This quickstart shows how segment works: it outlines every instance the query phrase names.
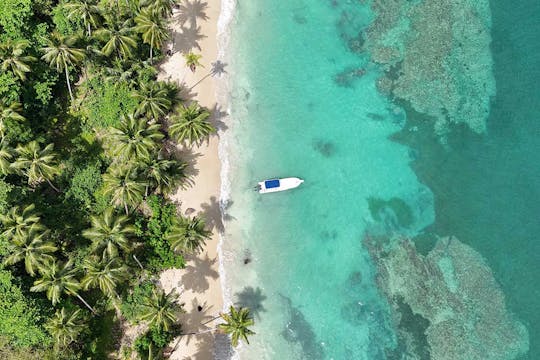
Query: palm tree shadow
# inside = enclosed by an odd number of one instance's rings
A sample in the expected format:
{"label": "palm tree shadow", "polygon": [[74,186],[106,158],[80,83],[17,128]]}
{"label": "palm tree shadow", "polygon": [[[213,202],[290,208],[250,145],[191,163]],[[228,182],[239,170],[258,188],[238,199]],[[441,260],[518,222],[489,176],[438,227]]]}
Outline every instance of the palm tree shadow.
{"label": "palm tree shadow", "polygon": [[211,63],[211,67],[210,74],[212,76],[217,76],[219,77],[227,72],[224,68],[228,65],[220,60],[216,60],[218,61]]}
{"label": "palm tree shadow", "polygon": [[241,291],[235,294],[237,300],[235,303],[236,306],[249,308],[251,313],[258,318],[260,318],[260,313],[267,312],[262,303],[268,298],[262,293],[262,289],[259,287],[255,288],[248,286]]}
{"label": "palm tree shadow", "polygon": [[218,202],[216,197],[212,196],[209,203],[205,203],[201,204],[201,208],[203,209],[202,216],[207,224],[210,228],[212,230],[216,229],[219,233],[224,233],[224,227],[220,202]]}
{"label": "palm tree shadow", "polygon": [[229,115],[226,111],[223,111],[220,105],[216,104],[215,104],[212,109],[209,110],[211,115],[208,119],[208,120],[213,127],[219,132],[220,131],[224,131],[228,129],[228,126],[221,120],[225,118],[225,117]]}
{"label": "palm tree shadow", "polygon": [[[191,301],[192,308],[191,312],[183,315],[186,319],[185,324],[188,332],[198,332],[210,329],[213,325],[210,321],[215,317],[211,315],[210,316],[209,311],[212,310],[212,306],[208,306],[206,301],[203,303],[199,303],[197,299],[193,298]],[[198,312],[198,306],[202,306],[202,310]]]}
{"label": "palm tree shadow", "polygon": [[232,346],[230,338],[227,334],[217,333],[214,336],[214,359],[219,360],[231,360],[234,354],[234,350]]}
{"label": "palm tree shadow", "polygon": [[228,211],[230,208],[234,203],[234,201],[230,199],[229,199],[221,202],[222,216],[223,221],[228,221],[235,220],[235,217],[231,215]]}
{"label": "palm tree shadow", "polygon": [[191,264],[186,266],[185,272],[182,276],[181,283],[184,285],[185,289],[190,289],[194,292],[199,293],[206,291],[209,287],[209,283],[208,278],[218,279],[219,273],[212,268],[217,263],[217,257],[211,260],[206,253],[204,258],[194,257],[189,258]]}
{"label": "palm tree shadow", "polygon": [[180,52],[186,54],[193,50],[191,49],[197,48],[200,52],[201,48],[198,42],[207,37],[201,33],[201,27],[193,26],[187,27],[181,26],[180,32],[173,31],[172,35],[173,39],[173,52]]}
{"label": "palm tree shadow", "polygon": [[189,102],[193,101],[198,94],[198,93],[192,91],[194,87],[189,87],[184,83],[180,84],[180,89],[178,93],[178,97],[184,102]]}
{"label": "palm tree shadow", "polygon": [[234,354],[234,352],[228,335],[218,333],[214,334],[210,333],[206,333],[198,336],[197,351],[192,356],[183,360],[204,360],[208,359],[223,360],[231,360]]}
{"label": "palm tree shadow", "polygon": [[195,0],[191,2],[186,0],[180,6],[179,4],[176,11],[175,9],[175,13],[177,12],[179,13],[174,15],[175,20],[176,20],[182,25],[189,21],[192,26],[197,26],[197,19],[200,19],[206,22],[209,18],[205,12],[208,6],[208,3]]}
{"label": "palm tree shadow", "polygon": [[183,146],[178,147],[174,142],[169,151],[174,158],[183,162],[187,164],[184,170],[184,174],[186,175],[186,181],[187,185],[191,186],[195,185],[193,179],[199,174],[199,170],[200,169],[196,168],[197,160],[202,154],[198,152],[194,152],[193,149]]}

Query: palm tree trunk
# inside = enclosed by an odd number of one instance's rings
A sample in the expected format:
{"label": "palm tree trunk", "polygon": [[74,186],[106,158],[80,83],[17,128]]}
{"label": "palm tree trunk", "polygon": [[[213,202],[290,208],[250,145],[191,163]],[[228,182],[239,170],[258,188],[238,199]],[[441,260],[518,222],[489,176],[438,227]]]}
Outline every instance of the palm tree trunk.
{"label": "palm tree trunk", "polygon": [[141,269],[142,270],[144,270],[144,267],[143,266],[135,255],[133,254],[132,256]]}
{"label": "palm tree trunk", "polygon": [[126,215],[130,215],[129,214],[127,203],[124,203],[124,207],[125,209]]}
{"label": "palm tree trunk", "polygon": [[88,22],[87,25],[88,36],[91,37],[91,29],[90,22]]}
{"label": "palm tree trunk", "polygon": [[73,103],[74,99],[73,96],[70,82],[69,78],[69,74],[67,64],[65,67],[65,74],[68,88],[71,100]]}
{"label": "palm tree trunk", "polygon": [[212,76],[212,73],[211,72],[207,74],[192,86],[187,90],[192,90],[194,88],[203,81],[210,76]]}
{"label": "palm tree trunk", "polygon": [[46,180],[51,187],[57,192],[60,192],[60,190],[53,185],[49,179]]}
{"label": "palm tree trunk", "polygon": [[219,315],[218,315],[207,321],[201,324],[201,325],[205,325],[220,318],[221,318],[221,314]]}
{"label": "palm tree trunk", "polygon": [[151,45],[150,47],[150,62],[152,65],[153,61],[153,49]]}
{"label": "palm tree trunk", "polygon": [[79,294],[75,294],[78,299],[89,309],[90,309],[91,312],[95,315],[96,315],[96,311],[82,298]]}

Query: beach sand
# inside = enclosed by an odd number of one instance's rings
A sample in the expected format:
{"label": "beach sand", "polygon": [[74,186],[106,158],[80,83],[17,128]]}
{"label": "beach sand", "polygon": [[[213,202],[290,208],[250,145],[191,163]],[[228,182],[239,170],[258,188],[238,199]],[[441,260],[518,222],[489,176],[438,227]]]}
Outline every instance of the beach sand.
{"label": "beach sand", "polygon": [[[218,248],[219,234],[223,229],[219,204],[220,193],[220,160],[218,154],[219,137],[215,134],[204,144],[187,149],[179,148],[183,159],[189,163],[188,172],[192,177],[193,185],[185,190],[179,190],[172,198],[183,214],[193,215],[198,214],[204,218],[214,233],[200,256],[187,258],[186,268],[165,271],[160,278],[161,283],[166,292],[174,290],[181,294],[179,301],[185,304],[186,313],[180,317],[183,333],[186,334],[204,331],[199,335],[186,335],[174,340],[172,345],[175,349],[170,359],[201,360],[214,359],[215,335],[210,329],[215,327],[219,319],[203,324],[218,316],[223,306],[223,300],[219,274]],[[167,56],[160,66],[159,79],[173,81],[186,86],[189,90],[185,92],[185,98],[195,100],[212,111],[211,121],[219,127],[219,119],[222,114],[216,100],[216,83],[211,73],[217,58],[217,23],[220,11],[220,1],[201,2],[196,0],[182,1],[180,11],[175,11],[170,24],[172,37],[167,47],[173,51],[173,56]],[[202,55],[201,63],[204,67],[198,68],[194,74],[186,67],[183,54],[189,51]],[[200,312],[198,306],[203,307]]]}

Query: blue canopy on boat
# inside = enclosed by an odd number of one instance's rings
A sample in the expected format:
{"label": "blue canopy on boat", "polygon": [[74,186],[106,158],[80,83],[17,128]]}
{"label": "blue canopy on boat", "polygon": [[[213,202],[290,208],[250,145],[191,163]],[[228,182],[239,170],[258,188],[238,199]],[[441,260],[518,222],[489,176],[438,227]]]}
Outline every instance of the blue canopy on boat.
{"label": "blue canopy on boat", "polygon": [[272,188],[276,188],[280,186],[280,182],[279,179],[276,179],[272,180],[266,180],[265,183],[265,188],[267,189]]}

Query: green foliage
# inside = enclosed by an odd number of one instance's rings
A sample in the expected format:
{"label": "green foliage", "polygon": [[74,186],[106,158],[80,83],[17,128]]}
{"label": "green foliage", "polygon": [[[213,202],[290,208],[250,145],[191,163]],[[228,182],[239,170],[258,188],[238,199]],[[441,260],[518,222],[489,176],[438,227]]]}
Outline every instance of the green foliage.
{"label": "green foliage", "polygon": [[0,334],[8,338],[11,345],[17,347],[28,347],[43,344],[49,344],[50,338],[42,326],[43,314],[41,309],[36,306],[32,299],[25,296],[18,285],[14,284],[14,279],[10,272],[5,270],[0,270]]}
{"label": "green foliage", "polygon": [[254,325],[254,321],[250,314],[249,308],[240,308],[238,309],[233,306],[230,306],[228,314],[221,313],[221,318],[226,322],[218,325],[218,328],[225,333],[231,335],[231,343],[234,347],[238,346],[240,340],[244,340],[249,345],[248,336],[256,334],[248,328]]}
{"label": "green foliage", "polygon": [[33,347],[34,348],[25,348],[17,347],[10,343],[10,337],[0,336],[0,359],[5,360],[34,360],[38,359],[43,360],[78,360],[77,357],[73,356],[70,351],[66,351],[60,354],[55,352],[51,348],[45,349]]}
{"label": "green foliage", "polygon": [[6,182],[2,179],[0,179],[0,213],[2,214],[6,213],[9,207],[9,195],[12,189],[13,189],[13,185],[10,184]]}
{"label": "green foliage", "polygon": [[[0,54],[4,71],[0,71],[0,97],[4,108],[15,107],[2,115],[3,152],[0,156],[3,175],[0,179],[0,215],[6,216],[30,208],[37,213],[19,219],[27,223],[25,235],[17,239],[10,235],[18,225],[3,221],[0,238],[0,260],[11,263],[21,278],[15,277],[0,266],[0,360],[42,359],[46,360],[103,359],[112,356],[122,330],[111,304],[120,306],[125,317],[133,322],[152,306],[141,305],[154,294],[156,287],[151,281],[140,284],[119,304],[101,294],[115,295],[113,290],[125,292],[124,275],[132,275],[125,283],[132,282],[140,272],[131,255],[139,257],[145,270],[156,273],[164,269],[185,266],[183,257],[175,254],[166,238],[176,217],[175,206],[156,196],[146,199],[145,191],[166,193],[177,186],[169,169],[182,169],[182,165],[162,158],[157,154],[163,145],[160,124],[153,125],[157,128],[146,162],[139,162],[122,170],[118,163],[109,164],[102,147],[106,136],[102,129],[118,125],[121,117],[133,114],[139,107],[141,114],[164,118],[180,103],[179,90],[173,83],[156,82],[157,71],[147,60],[149,48],[134,31],[135,19],[142,8],[155,9],[150,22],[140,17],[138,23],[147,43],[160,55],[159,46],[167,33],[155,25],[165,24],[165,14],[169,14],[172,1],[104,0],[79,1],[69,0],[0,0],[0,48],[10,50],[13,44],[24,44],[18,53],[6,51]],[[126,236],[126,246],[120,248],[118,259],[101,262],[97,259],[105,253],[96,240],[96,231],[90,241],[86,239],[93,215],[102,216],[108,211],[115,212],[113,202],[128,207],[120,211],[130,213],[128,223],[138,218],[138,234],[135,238],[133,225]],[[98,309],[89,320],[89,330],[73,331],[74,337],[60,337],[64,317],[54,311],[63,308],[70,309],[72,302]],[[173,332],[151,328],[139,341],[141,349],[155,349],[155,355],[172,340]],[[107,176],[101,172],[108,166],[109,179],[116,176],[120,185],[131,182],[125,189],[107,185]],[[52,353],[53,340],[43,324],[47,324],[63,346],[60,352]],[[39,225],[29,220],[29,216],[38,217]],[[170,327],[178,317],[169,315]],[[13,117],[13,111],[20,115],[19,121]],[[100,55],[98,49],[105,50],[106,56]],[[145,133],[143,142],[152,138]],[[159,34],[160,38],[152,38],[151,33]],[[35,276],[24,274],[24,268]],[[78,15],[87,10],[85,17]]]}
{"label": "green foliage", "polygon": [[78,201],[86,208],[90,208],[96,201],[94,195],[102,185],[102,180],[100,168],[97,164],[88,164],[87,166],[76,169],[71,179],[70,186],[66,193],[66,199],[74,199]]}
{"label": "green foliage", "polygon": [[22,38],[25,31],[29,23],[29,19],[32,15],[32,0],[2,0],[0,3],[0,24],[7,35],[13,39]]}
{"label": "green foliage", "polygon": [[86,113],[85,126],[88,130],[93,128],[100,129],[118,125],[121,117],[134,112],[137,106],[137,101],[131,95],[132,91],[126,82],[114,83],[107,81],[100,77],[96,77],[87,82],[88,90],[88,97],[85,101],[85,107]]}
{"label": "green foliage", "polygon": [[35,83],[34,88],[36,95],[36,99],[40,101],[44,105],[48,105],[53,97],[53,88],[58,80],[58,74],[47,70],[44,74],[45,75],[43,80]]}
{"label": "green foliage", "polygon": [[90,337],[92,340],[87,342],[84,352],[84,356],[77,357],[77,359],[111,359],[111,354],[115,349],[115,344],[117,340],[116,334],[118,334],[120,330],[120,323],[114,310],[105,312],[102,316],[92,318],[89,326],[92,333]]}
{"label": "green foliage", "polygon": [[167,331],[159,327],[154,326],[149,329],[146,333],[138,337],[134,342],[134,346],[139,355],[144,359],[148,359],[150,350],[153,355],[160,353],[162,349],[168,345],[176,336],[180,334],[180,328],[174,328]]}
{"label": "green foliage", "polygon": [[69,19],[67,9],[62,4],[55,7],[52,13],[52,17],[53,21],[56,26],[56,30],[63,35],[70,36],[82,31],[84,27],[83,28],[82,20],[74,18]]}
{"label": "green foliage", "polygon": [[0,97],[7,103],[11,103],[19,100],[20,95],[21,91],[21,86],[17,77],[13,73],[5,71],[0,74]]}
{"label": "green foliage", "polygon": [[185,259],[180,255],[175,254],[166,238],[173,225],[174,219],[177,215],[175,206],[169,203],[165,203],[164,199],[155,195],[147,197],[147,203],[151,210],[152,214],[149,219],[139,219],[136,224],[138,228],[138,235],[144,242],[147,249],[145,252],[149,270],[155,273],[170,268],[183,268],[185,265]]}
{"label": "green foliage", "polygon": [[120,306],[122,314],[126,319],[132,323],[138,323],[138,319],[143,310],[143,302],[147,297],[151,296],[152,292],[156,286],[150,281],[143,281],[143,282],[134,286],[133,290],[126,295],[122,302],[121,306]]}

